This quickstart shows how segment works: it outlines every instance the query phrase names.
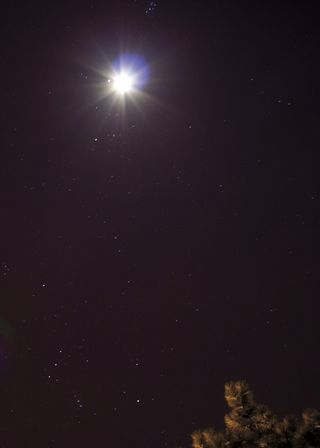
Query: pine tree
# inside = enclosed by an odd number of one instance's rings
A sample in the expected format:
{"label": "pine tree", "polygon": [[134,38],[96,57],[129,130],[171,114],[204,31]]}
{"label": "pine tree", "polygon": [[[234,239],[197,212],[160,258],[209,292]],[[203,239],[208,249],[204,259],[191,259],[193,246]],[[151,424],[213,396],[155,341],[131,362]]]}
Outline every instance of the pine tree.
{"label": "pine tree", "polygon": [[287,416],[279,421],[266,405],[257,404],[254,400],[253,395],[248,385],[245,381],[237,381],[225,383],[225,399],[230,410],[224,417],[225,427],[223,431],[216,431],[212,428],[195,431],[192,435],[192,444],[193,448],[309,448],[320,448],[320,412],[313,409],[307,409],[303,411],[301,420],[291,416]]}

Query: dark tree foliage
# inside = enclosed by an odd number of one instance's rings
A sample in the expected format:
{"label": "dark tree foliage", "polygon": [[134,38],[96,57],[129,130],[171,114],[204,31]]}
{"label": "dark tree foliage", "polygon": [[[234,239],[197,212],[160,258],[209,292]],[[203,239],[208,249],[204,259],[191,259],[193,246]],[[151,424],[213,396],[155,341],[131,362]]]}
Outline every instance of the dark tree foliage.
{"label": "dark tree foliage", "polygon": [[301,418],[296,418],[292,416],[287,416],[280,420],[264,405],[257,404],[254,400],[253,395],[245,381],[238,381],[225,383],[225,399],[230,410],[225,416],[225,429],[222,431],[216,431],[212,428],[196,431],[192,434],[193,448],[253,448],[257,447],[262,448],[307,448],[320,447],[320,412],[314,409],[307,409],[303,411]]}

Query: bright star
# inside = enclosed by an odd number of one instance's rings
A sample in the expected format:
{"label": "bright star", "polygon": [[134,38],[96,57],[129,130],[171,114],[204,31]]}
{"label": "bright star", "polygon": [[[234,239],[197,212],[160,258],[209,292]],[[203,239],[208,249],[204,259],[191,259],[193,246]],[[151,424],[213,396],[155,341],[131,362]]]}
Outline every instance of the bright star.
{"label": "bright star", "polygon": [[132,101],[134,96],[141,93],[143,88],[149,80],[150,70],[148,65],[142,56],[132,53],[127,52],[121,54],[113,61],[110,76],[107,81],[110,88],[110,92],[112,92],[123,99],[128,96]]}
{"label": "bright star", "polygon": [[[108,98],[110,110],[115,107],[124,112],[132,108],[132,104],[140,110],[140,101],[144,101],[151,96],[143,90],[149,82],[150,78],[150,68],[145,59],[140,55],[133,53],[126,52],[121,54],[111,62],[109,62],[109,67],[105,70],[98,73],[103,76],[103,80],[99,84],[99,88],[101,85],[101,94],[98,99]],[[98,138],[92,139],[96,142]]]}
{"label": "bright star", "polygon": [[113,87],[114,91],[122,95],[123,95],[130,92],[134,89],[134,77],[128,73],[124,71],[120,71],[122,72],[116,74],[113,79]]}

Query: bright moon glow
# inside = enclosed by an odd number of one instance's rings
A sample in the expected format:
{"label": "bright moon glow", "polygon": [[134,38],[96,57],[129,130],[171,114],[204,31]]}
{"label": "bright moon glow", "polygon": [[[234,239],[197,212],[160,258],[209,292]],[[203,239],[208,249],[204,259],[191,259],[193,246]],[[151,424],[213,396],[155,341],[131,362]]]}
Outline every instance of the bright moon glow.
{"label": "bright moon glow", "polygon": [[120,72],[114,76],[113,83],[113,87],[116,92],[122,95],[126,93],[128,93],[132,91],[134,87],[134,81],[133,76],[125,72]]}

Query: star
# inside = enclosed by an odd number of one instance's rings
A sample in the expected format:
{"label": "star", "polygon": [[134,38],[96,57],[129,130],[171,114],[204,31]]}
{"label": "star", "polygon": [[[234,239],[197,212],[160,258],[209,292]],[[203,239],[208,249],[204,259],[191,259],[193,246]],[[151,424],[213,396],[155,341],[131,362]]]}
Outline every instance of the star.
{"label": "star", "polygon": [[113,88],[118,94],[123,95],[130,92],[134,89],[134,78],[131,74],[126,72],[127,71],[121,71],[120,73],[116,74],[116,75],[113,80]]}
{"label": "star", "polygon": [[127,53],[120,54],[114,61],[112,65],[112,70],[107,79],[107,85],[110,92],[121,98],[128,96],[132,97],[141,91],[148,81],[149,79],[149,67],[148,65],[142,56],[132,53],[125,52]]}

